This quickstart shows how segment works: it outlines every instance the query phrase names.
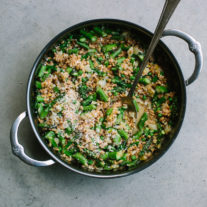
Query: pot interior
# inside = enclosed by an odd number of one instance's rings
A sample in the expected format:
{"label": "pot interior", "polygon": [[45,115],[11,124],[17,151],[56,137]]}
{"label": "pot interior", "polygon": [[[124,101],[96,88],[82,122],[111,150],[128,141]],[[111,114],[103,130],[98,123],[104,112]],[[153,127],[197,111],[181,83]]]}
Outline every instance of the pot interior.
{"label": "pot interior", "polygon": [[85,171],[80,167],[76,165],[67,163],[59,158],[46,144],[44,140],[40,135],[35,120],[35,115],[33,112],[33,107],[34,99],[33,101],[34,77],[38,69],[38,67],[45,56],[49,53],[51,48],[59,41],[60,41],[70,34],[74,33],[81,28],[85,27],[90,27],[96,25],[106,25],[112,27],[116,27],[130,31],[135,35],[144,48],[148,46],[152,36],[152,33],[141,27],[129,22],[119,20],[103,19],[98,20],[94,20],[81,23],[71,27],[62,32],[50,41],[42,51],[39,56],[35,62],[31,72],[28,84],[27,103],[29,117],[34,131],[39,141],[46,151],[57,161],[66,167],[72,170],[85,175],[96,177],[109,178],[114,177],[118,177],[128,175],[132,173],[137,172],[149,166],[163,155],[171,145],[175,139],[181,127],[184,116],[185,111],[186,99],[186,93],[184,81],[182,73],[178,64],[175,58],[165,44],[161,40],[155,50],[154,55],[155,60],[164,70],[165,74],[167,77],[170,88],[176,92],[178,99],[178,117],[175,119],[177,120],[173,129],[170,133],[167,139],[164,141],[160,150],[154,153],[154,156],[149,160],[140,163],[137,167],[123,171],[116,171],[114,172],[104,171],[100,173],[96,172],[91,172]]}

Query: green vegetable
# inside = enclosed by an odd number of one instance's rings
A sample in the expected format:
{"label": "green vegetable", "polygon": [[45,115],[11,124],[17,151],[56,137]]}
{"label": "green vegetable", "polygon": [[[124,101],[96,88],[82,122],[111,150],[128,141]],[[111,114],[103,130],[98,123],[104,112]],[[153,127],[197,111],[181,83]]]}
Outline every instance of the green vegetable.
{"label": "green vegetable", "polygon": [[80,37],[79,41],[82,42],[86,42],[86,38],[84,37]]}
{"label": "green vegetable", "polygon": [[69,68],[66,68],[66,71],[70,74],[71,73],[73,69],[71,67],[67,67]]}
{"label": "green vegetable", "polygon": [[80,33],[85,36],[85,37],[89,39],[93,42],[95,42],[97,40],[96,36],[94,36],[90,33],[83,30],[80,30]]}
{"label": "green vegetable", "polygon": [[138,124],[138,127],[141,131],[144,127],[144,125],[148,118],[148,116],[146,112],[142,115],[142,116]]}
{"label": "green vegetable", "polygon": [[69,127],[65,129],[65,131],[68,135],[72,134],[73,131],[71,127]]}
{"label": "green vegetable", "polygon": [[150,84],[151,83],[150,79],[149,79],[145,77],[144,78],[140,78],[139,81],[141,83],[145,85]]}
{"label": "green vegetable", "polygon": [[36,88],[41,89],[42,88],[41,83],[42,82],[36,81],[35,80],[35,84]]}
{"label": "green vegetable", "polygon": [[101,101],[107,102],[108,101],[108,97],[105,93],[102,88],[98,86],[96,90],[96,92],[99,97]]}
{"label": "green vegetable", "polygon": [[155,75],[152,79],[152,83],[153,81],[155,83],[158,79],[159,78]]}
{"label": "green vegetable", "polygon": [[81,70],[78,71],[78,76],[81,76],[83,73],[83,71]]}
{"label": "green vegetable", "polygon": [[39,79],[40,78],[43,77],[43,76],[46,71],[46,65],[43,65],[40,69],[39,73],[38,74]]}
{"label": "green vegetable", "polygon": [[79,51],[79,49],[77,48],[72,48],[74,49],[69,49],[68,52],[68,54],[73,54],[73,53],[77,54]]}
{"label": "green vegetable", "polygon": [[108,68],[109,62],[107,59],[104,64],[105,64],[106,68],[107,66]]}
{"label": "green vegetable", "polygon": [[121,64],[125,59],[125,57],[121,57],[117,59],[117,64]]}
{"label": "green vegetable", "polygon": [[140,130],[133,135],[133,139],[139,139],[140,137],[143,133],[143,129]]}
{"label": "green vegetable", "polygon": [[91,95],[86,98],[88,99],[86,99],[81,103],[83,106],[87,106],[88,105],[93,101],[94,97],[95,96]]}
{"label": "green vegetable", "polygon": [[39,123],[38,126],[42,128],[49,128],[50,126],[48,124],[44,123]]}
{"label": "green vegetable", "polygon": [[37,102],[44,102],[44,98],[40,95],[37,95],[36,98]]}
{"label": "green vegetable", "polygon": [[60,89],[56,86],[53,88],[54,92],[59,93],[60,93]]}
{"label": "green vegetable", "polygon": [[89,162],[88,161],[81,153],[78,152],[74,154],[73,157],[74,158],[79,162],[84,165],[85,165]]}
{"label": "green vegetable", "polygon": [[132,160],[136,160],[137,159],[135,155],[132,155],[131,158]]}
{"label": "green vegetable", "polygon": [[109,155],[108,151],[107,153],[106,151],[105,154],[100,155],[101,159],[105,160],[108,159]]}
{"label": "green vegetable", "polygon": [[91,69],[94,70],[95,69],[94,64],[92,60],[89,60],[89,64]]}
{"label": "green vegetable", "polygon": [[112,58],[114,58],[120,54],[122,50],[120,47],[119,49],[113,52],[110,56]]}
{"label": "green vegetable", "polygon": [[120,112],[117,117],[116,124],[120,124],[123,119],[124,113],[124,111],[121,107]]}
{"label": "green vegetable", "polygon": [[96,107],[94,104],[91,104],[87,106],[83,106],[83,111],[91,111],[97,108]]}
{"label": "green vegetable", "polygon": [[108,154],[110,159],[115,160],[120,160],[122,157],[124,153],[122,152],[124,151],[119,151],[117,152],[109,152],[109,154]]}
{"label": "green vegetable", "polygon": [[49,140],[53,147],[58,147],[57,143],[54,141],[55,133],[52,131],[50,131],[46,133],[45,138]]}
{"label": "green vegetable", "polygon": [[89,54],[92,53],[96,53],[98,51],[96,49],[92,48],[88,50]]}
{"label": "green vegetable", "polygon": [[137,113],[138,111],[139,113],[139,106],[136,100],[134,98],[133,103],[135,107]]}
{"label": "green vegetable", "polygon": [[113,108],[108,108],[106,112],[107,117],[108,116],[111,115],[112,111],[113,113]]}
{"label": "green vegetable", "polygon": [[55,132],[51,131],[50,131],[46,133],[45,138],[49,139],[49,140],[54,138],[55,136]]}
{"label": "green vegetable", "polygon": [[127,137],[129,137],[127,132],[123,130],[118,130],[119,135],[126,140],[129,138]]}
{"label": "green vegetable", "polygon": [[86,49],[89,49],[89,47],[86,43],[80,42],[77,41],[77,44]]}
{"label": "green vegetable", "polygon": [[121,142],[121,136],[117,134],[115,138],[114,137],[113,142],[117,145],[119,145]]}
{"label": "green vegetable", "polygon": [[102,29],[98,27],[94,27],[93,29],[95,32],[103,37],[107,36],[107,33],[102,30]]}
{"label": "green vegetable", "polygon": [[164,86],[156,86],[155,90],[156,90],[157,93],[164,93],[168,92],[168,89]]}
{"label": "green vegetable", "polygon": [[40,118],[43,119],[47,116],[49,112],[49,108],[47,108],[43,109],[40,113]]}
{"label": "green vegetable", "polygon": [[104,45],[102,48],[103,52],[106,53],[111,51],[117,48],[117,44],[107,44],[109,45]]}
{"label": "green vegetable", "polygon": [[79,95],[80,93],[81,98],[86,99],[87,97],[87,93],[89,92],[89,88],[84,84],[82,85],[80,85],[78,89]]}

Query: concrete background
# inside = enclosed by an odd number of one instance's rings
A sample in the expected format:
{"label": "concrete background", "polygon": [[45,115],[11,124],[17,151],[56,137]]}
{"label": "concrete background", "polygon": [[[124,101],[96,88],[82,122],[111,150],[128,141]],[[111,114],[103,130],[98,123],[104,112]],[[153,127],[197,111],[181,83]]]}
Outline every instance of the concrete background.
{"label": "concrete background", "polygon": [[[133,207],[137,206],[144,207],[195,207],[207,207],[207,136],[206,132],[207,124],[207,96],[206,91],[207,71],[204,63],[203,71],[197,81],[187,88],[187,109],[183,126],[175,142],[168,152],[158,161],[150,167],[139,173],[128,177],[111,180],[102,180],[86,177],[76,174],[57,164],[51,167],[39,168],[28,166],[12,155],[9,138],[9,131],[12,123],[18,114],[26,109],[25,95],[28,76],[33,63],[40,51],[49,40],[62,30],[76,23],[90,19],[99,18],[117,18],[127,20],[138,24],[150,30],[154,31],[164,0],[114,0],[110,1],[94,0],[62,0],[58,1],[52,0],[30,0],[26,1],[18,0],[0,0],[0,54],[1,60],[0,67],[1,71],[0,76],[0,165],[0,207],[22,207],[26,206],[39,207],[65,206],[78,207],[106,206],[121,207]],[[174,28],[182,30],[192,35],[202,44],[204,55],[204,60],[207,60],[207,23],[206,19],[207,4],[206,0],[182,0],[175,13],[166,28]],[[184,42],[173,37],[166,37],[165,42],[173,51],[182,67],[186,78],[193,72],[194,59],[187,46]],[[27,152],[38,159],[43,153],[35,138],[27,120],[25,120],[21,127],[19,134]]]}

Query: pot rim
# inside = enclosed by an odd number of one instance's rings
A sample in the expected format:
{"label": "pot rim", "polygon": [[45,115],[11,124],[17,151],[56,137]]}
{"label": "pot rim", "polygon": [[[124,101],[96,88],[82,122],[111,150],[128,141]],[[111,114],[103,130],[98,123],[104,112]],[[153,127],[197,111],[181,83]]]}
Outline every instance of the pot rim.
{"label": "pot rim", "polygon": [[72,166],[62,160],[57,156],[52,151],[44,142],[39,134],[34,122],[32,115],[31,98],[30,93],[31,95],[31,87],[34,74],[37,68],[40,61],[47,51],[51,46],[53,44],[63,36],[70,31],[75,30],[82,26],[88,26],[96,24],[110,24],[114,23],[118,25],[122,25],[137,29],[138,29],[147,35],[152,37],[153,33],[143,27],[131,22],[123,20],[117,19],[103,18],[105,19],[95,19],[84,21],[67,28],[61,32],[56,35],[55,37],[50,40],[42,50],[36,59],[32,67],[29,77],[27,85],[27,111],[31,126],[39,142],[46,152],[56,161],[65,167],[69,169],[74,172],[91,177],[100,178],[115,178],[122,177],[136,173],[148,167],[154,163],[164,155],[168,150],[175,140],[181,128],[185,114],[186,104],[186,88],[184,78],[180,67],[175,57],[170,50],[161,39],[158,43],[168,54],[171,58],[177,68],[178,75],[179,75],[182,93],[184,96],[183,98],[184,102],[182,108],[181,113],[179,117],[179,124],[168,145],[164,151],[160,151],[158,155],[154,156],[151,160],[149,160],[141,166],[129,171],[119,173],[113,172],[113,174],[103,174],[94,172],[90,172],[73,168]]}

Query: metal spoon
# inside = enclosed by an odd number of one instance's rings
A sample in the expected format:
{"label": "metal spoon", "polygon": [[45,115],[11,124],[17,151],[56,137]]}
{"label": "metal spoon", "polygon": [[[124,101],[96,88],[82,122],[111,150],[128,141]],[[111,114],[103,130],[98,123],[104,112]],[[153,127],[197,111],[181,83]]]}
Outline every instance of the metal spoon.
{"label": "metal spoon", "polygon": [[133,102],[133,95],[137,85],[145,67],[146,67],[147,63],[155,48],[159,40],[162,35],[164,29],[174,11],[180,1],[181,0],[166,0],[165,4],[162,11],[158,24],[156,28],[153,36],[148,49],[145,56],[143,61],[140,67],[140,69],[138,73],[128,94],[128,96],[121,98],[122,104],[127,104],[128,106],[128,110],[132,111],[137,112],[135,106]]}

